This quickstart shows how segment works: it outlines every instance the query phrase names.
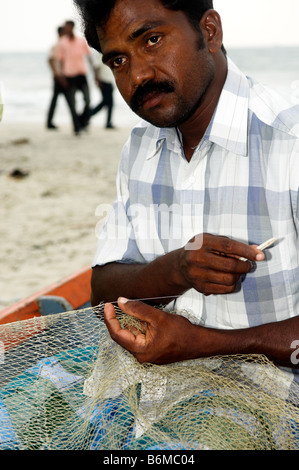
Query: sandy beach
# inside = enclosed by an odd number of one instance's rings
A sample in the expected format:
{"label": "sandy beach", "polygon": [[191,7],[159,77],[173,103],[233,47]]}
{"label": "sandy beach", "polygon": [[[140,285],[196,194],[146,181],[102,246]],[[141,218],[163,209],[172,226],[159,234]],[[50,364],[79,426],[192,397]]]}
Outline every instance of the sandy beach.
{"label": "sandy beach", "polygon": [[3,121],[0,125],[0,195],[1,199],[0,212],[1,263],[0,278],[0,310],[19,300],[29,296],[53,283],[92,263],[97,241],[94,227],[100,222],[94,213],[100,204],[112,203],[115,195],[115,178],[121,150],[130,133],[130,128],[123,128],[108,130],[93,124],[88,132],[78,137],[74,137],[69,126],[62,127],[57,131],[48,131],[42,124],[27,124],[7,123]]}

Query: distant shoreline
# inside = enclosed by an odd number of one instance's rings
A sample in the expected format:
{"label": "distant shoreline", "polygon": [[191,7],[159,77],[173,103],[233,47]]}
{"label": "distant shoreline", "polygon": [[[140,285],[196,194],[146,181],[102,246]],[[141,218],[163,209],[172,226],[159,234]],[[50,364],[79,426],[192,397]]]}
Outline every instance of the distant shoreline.
{"label": "distant shoreline", "polygon": [[[1,62],[1,75],[0,80],[4,89],[4,111],[7,122],[15,122],[19,121],[42,122],[45,118],[52,94],[52,79],[47,60],[47,52],[43,51],[30,53],[26,52],[0,52]],[[244,73],[255,79],[284,92],[293,93],[299,82],[299,63],[298,58],[299,46],[279,47],[261,47],[231,48],[226,46],[224,41],[229,56]],[[115,103],[114,117],[116,126],[123,127],[132,127],[138,120],[125,103],[116,88],[114,95]],[[62,124],[68,124],[70,119],[69,112],[64,100],[59,98],[56,114]],[[101,97],[100,91],[95,85],[92,74],[89,78],[92,105],[97,105]],[[93,117],[95,124],[104,125],[105,110]],[[17,74],[18,70],[22,70],[22,74]]]}

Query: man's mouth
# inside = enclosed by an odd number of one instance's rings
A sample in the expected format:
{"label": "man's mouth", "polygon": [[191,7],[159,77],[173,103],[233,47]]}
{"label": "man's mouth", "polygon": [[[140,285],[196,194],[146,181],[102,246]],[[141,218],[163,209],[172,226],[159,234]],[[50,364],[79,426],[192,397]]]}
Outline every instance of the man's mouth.
{"label": "man's mouth", "polygon": [[162,99],[165,94],[165,92],[154,92],[146,95],[140,104],[140,105],[144,110],[148,110],[157,106],[158,106]]}
{"label": "man's mouth", "polygon": [[171,83],[167,82],[159,82],[155,83],[148,83],[143,86],[138,88],[131,99],[130,106],[133,111],[137,113],[140,108],[142,108],[145,110],[149,110],[159,105],[165,95],[174,92],[174,87]]}

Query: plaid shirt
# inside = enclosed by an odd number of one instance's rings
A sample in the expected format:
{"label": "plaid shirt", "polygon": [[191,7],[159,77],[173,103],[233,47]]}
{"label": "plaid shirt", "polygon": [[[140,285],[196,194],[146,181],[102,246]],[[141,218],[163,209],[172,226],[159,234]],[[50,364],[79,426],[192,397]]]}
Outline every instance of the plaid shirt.
{"label": "plaid shirt", "polygon": [[243,328],[286,319],[299,314],[299,248],[298,243],[299,221],[298,186],[299,176],[299,105],[243,75],[232,62],[228,59],[228,76],[217,107],[209,126],[189,163],[185,158],[180,141],[180,137],[175,129],[161,129],[144,122],[135,128],[123,150],[117,180],[117,199],[99,235],[98,247],[93,265],[101,265],[111,262],[134,263],[147,263],[159,256],[183,246],[196,234],[204,232],[231,237],[248,244],[259,244],[273,237],[277,238],[276,244],[265,252],[266,260],[258,264],[242,280],[238,289],[232,294],[207,297],[192,289],[177,299],[175,307],[179,310],[186,310],[203,326],[221,328]]}

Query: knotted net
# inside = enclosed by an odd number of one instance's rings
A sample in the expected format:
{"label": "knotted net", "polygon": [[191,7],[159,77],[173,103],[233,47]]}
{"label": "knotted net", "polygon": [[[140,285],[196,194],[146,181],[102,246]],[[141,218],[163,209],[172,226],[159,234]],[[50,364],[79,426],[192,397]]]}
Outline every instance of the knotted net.
{"label": "knotted net", "polygon": [[[127,352],[111,340],[103,320],[103,306],[42,317],[0,326],[0,340],[3,354],[0,355],[0,449],[151,450],[155,449],[180,450],[206,449],[231,450],[297,449],[299,445],[299,396],[298,389],[283,370],[277,368],[263,356],[227,356],[181,362],[165,366],[141,365]],[[138,321],[116,311],[122,324],[134,321],[134,325],[141,328]]]}

